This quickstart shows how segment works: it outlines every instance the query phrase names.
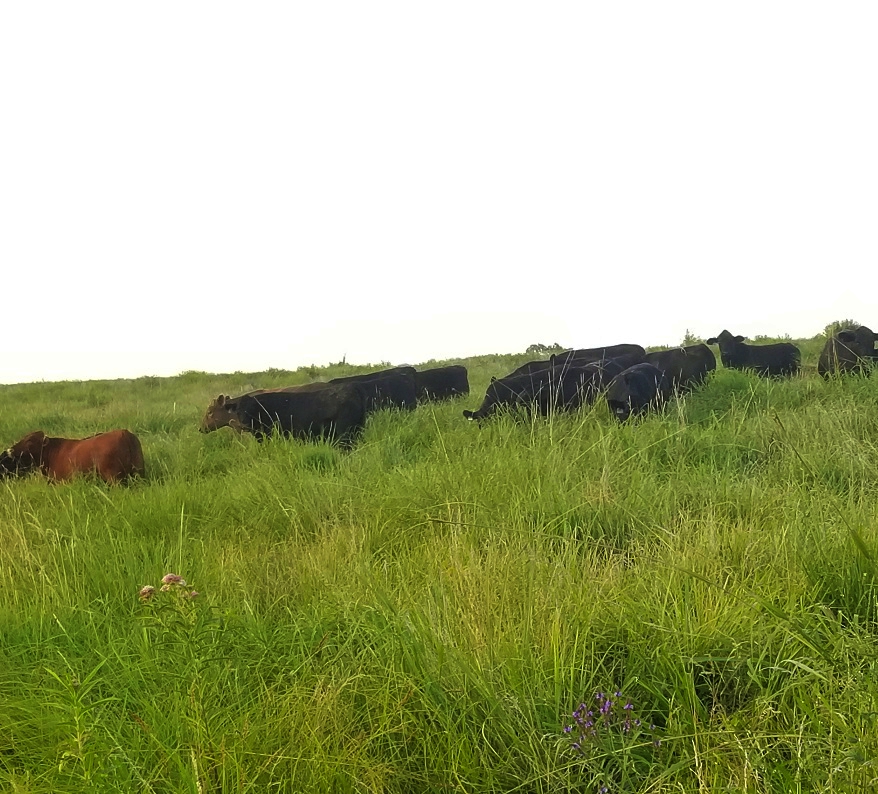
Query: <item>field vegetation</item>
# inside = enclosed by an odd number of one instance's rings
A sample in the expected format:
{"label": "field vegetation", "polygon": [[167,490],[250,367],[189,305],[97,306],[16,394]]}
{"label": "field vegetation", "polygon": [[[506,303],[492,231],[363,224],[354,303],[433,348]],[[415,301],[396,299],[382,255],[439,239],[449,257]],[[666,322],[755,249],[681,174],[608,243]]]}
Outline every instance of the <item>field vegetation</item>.
{"label": "field vegetation", "polygon": [[[406,412],[374,413],[354,450],[237,435],[228,428],[203,436],[199,420],[212,397],[359,372],[349,365],[224,375],[191,372],[172,378],[28,384],[0,387],[0,444],[8,445],[33,429],[74,437],[126,426],[141,438],[149,474],[131,487],[111,487],[86,479],[54,486],[37,476],[0,483],[0,792],[411,792],[868,792],[878,779],[878,375],[822,380],[813,372],[823,339],[799,340],[806,371],[790,380],[771,381],[720,367],[700,390],[641,420],[618,426],[603,404],[548,419],[503,416],[479,426],[464,420],[461,409],[477,407],[491,376],[502,376],[532,356],[486,356],[462,361],[470,370],[471,396]],[[149,600],[137,596],[145,584],[157,588]],[[160,587],[169,572],[187,581]]]}

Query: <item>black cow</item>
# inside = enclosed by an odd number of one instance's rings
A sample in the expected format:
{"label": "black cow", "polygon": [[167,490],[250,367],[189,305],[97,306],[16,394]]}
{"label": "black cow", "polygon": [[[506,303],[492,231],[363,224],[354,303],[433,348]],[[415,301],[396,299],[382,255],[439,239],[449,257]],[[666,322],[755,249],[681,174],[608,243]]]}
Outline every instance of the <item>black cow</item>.
{"label": "black cow", "polygon": [[364,427],[367,411],[368,393],[360,384],[354,383],[328,385],[325,389],[309,392],[267,392],[260,394],[247,394],[238,398],[233,406],[226,406],[235,415],[230,424],[233,428],[254,434],[259,441],[276,433],[301,440],[327,439],[348,447]]}
{"label": "black cow", "polygon": [[415,380],[415,371],[413,367],[402,367],[392,370],[386,370],[382,372],[333,379],[328,382],[334,384],[355,383],[363,388],[367,399],[367,412],[384,408],[397,408],[407,410],[413,410],[417,403],[417,386]]}
{"label": "black cow", "polygon": [[716,369],[716,359],[712,350],[706,344],[699,344],[662,351],[656,351],[645,354],[646,362],[654,365],[663,371],[673,390],[682,392],[701,384],[710,372]]}
{"label": "black cow", "polygon": [[642,414],[651,408],[658,408],[673,395],[673,389],[669,380],[661,369],[650,363],[640,363],[621,372],[612,379],[607,387],[606,398],[610,410],[619,421],[626,421],[630,416]]}
{"label": "black cow", "polygon": [[584,404],[590,403],[605,384],[606,380],[621,369],[617,362],[592,362],[582,366],[573,365],[491,380],[482,404],[476,411],[463,410],[463,415],[470,420],[481,420],[489,417],[501,409],[522,409],[529,413],[534,411],[541,415],[547,415],[558,410],[573,410]]}
{"label": "black cow", "polygon": [[876,335],[871,329],[861,326],[856,329],[842,329],[828,339],[821,353],[818,363],[818,371],[825,379],[835,374],[863,371],[864,365],[874,362],[876,358],[875,343]]}
{"label": "black cow", "polygon": [[417,392],[417,398],[419,402],[437,401],[451,398],[469,393],[468,373],[466,367],[461,365],[450,365],[442,367],[433,368],[416,372],[414,376]]}
{"label": "black cow", "polygon": [[796,374],[800,368],[801,354],[798,348],[790,343],[778,343],[756,346],[743,343],[744,336],[735,336],[724,329],[718,336],[707,340],[707,344],[715,344],[719,346],[722,362],[726,368],[743,369],[753,369],[758,375],[775,377]]}
{"label": "black cow", "polygon": [[[233,424],[237,417],[236,412],[238,403],[243,395],[234,398],[228,395],[218,395],[209,405],[199,428],[201,432],[208,433]],[[261,389],[248,392],[247,395],[258,395],[277,392],[310,392],[323,390],[328,387],[329,383],[317,382],[271,389]]]}

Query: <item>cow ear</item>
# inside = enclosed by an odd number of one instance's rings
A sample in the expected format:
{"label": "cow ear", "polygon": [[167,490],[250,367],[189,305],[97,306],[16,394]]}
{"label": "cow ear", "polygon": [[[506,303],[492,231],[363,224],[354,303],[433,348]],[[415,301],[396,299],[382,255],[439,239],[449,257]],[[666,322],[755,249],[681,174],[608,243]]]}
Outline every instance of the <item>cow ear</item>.
{"label": "cow ear", "polygon": [[743,342],[745,338],[745,337],[740,335],[736,335],[733,339],[737,342]]}
{"label": "cow ear", "polygon": [[718,342],[717,338],[713,337],[711,337],[704,342],[709,345],[718,344]]}

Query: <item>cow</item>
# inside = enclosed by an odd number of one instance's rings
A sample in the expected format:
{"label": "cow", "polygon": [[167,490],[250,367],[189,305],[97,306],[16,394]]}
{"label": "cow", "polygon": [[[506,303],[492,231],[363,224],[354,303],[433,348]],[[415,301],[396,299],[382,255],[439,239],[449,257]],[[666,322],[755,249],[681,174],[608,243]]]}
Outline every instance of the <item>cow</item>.
{"label": "cow", "polygon": [[[617,345],[601,349],[574,350],[554,355],[546,360],[527,362],[506,376],[511,377],[524,374],[535,374],[553,368],[571,366],[571,365],[582,366],[588,363],[617,359],[624,363],[623,369],[645,361],[645,352],[643,348],[637,345],[629,345]],[[592,353],[599,350],[609,350],[609,355],[593,357]],[[584,354],[582,359],[571,354]]]}
{"label": "cow", "polygon": [[866,326],[861,326],[856,329],[844,329],[840,330],[828,339],[821,353],[818,363],[818,373],[825,378],[838,374],[862,371],[866,364],[874,362],[876,358],[875,344],[876,334]]}
{"label": "cow", "polygon": [[234,398],[227,395],[220,395],[210,403],[202,420],[199,430],[203,433],[208,433],[229,425],[236,416],[235,410],[238,402],[243,396],[285,392],[296,393],[319,391],[327,388],[329,384],[322,382],[311,383],[275,389],[261,389],[252,391]]}
{"label": "cow", "polygon": [[369,412],[383,408],[395,408],[407,410],[413,410],[417,404],[417,388],[415,378],[415,371],[413,367],[400,367],[393,370],[388,370],[378,373],[370,373],[363,375],[342,377],[330,380],[330,384],[337,384],[355,383],[363,388],[367,399],[366,407]]}
{"label": "cow", "polygon": [[253,434],[258,441],[276,434],[301,440],[323,439],[349,447],[364,427],[367,413],[368,391],[356,383],[331,384],[321,390],[290,392],[266,392],[259,394],[245,394],[231,402],[225,402],[221,409],[231,414],[227,424],[234,429]]}
{"label": "cow", "polygon": [[712,350],[706,344],[698,344],[662,351],[648,352],[645,357],[646,362],[654,365],[664,372],[672,390],[683,392],[701,384],[710,372],[716,369],[716,359]]}
{"label": "cow", "polygon": [[450,365],[415,372],[414,376],[416,386],[418,402],[440,401],[469,393],[468,373],[466,367],[461,365]]}
{"label": "cow", "polygon": [[611,380],[606,391],[606,400],[611,412],[620,421],[626,421],[630,416],[642,414],[651,408],[658,408],[672,396],[673,392],[669,379],[661,369],[650,363],[641,363],[622,371]]}
{"label": "cow", "polygon": [[79,474],[93,474],[108,483],[124,482],[135,476],[145,477],[145,467],[141,444],[137,436],[125,429],[118,429],[82,439],[72,439],[46,436],[43,431],[31,432],[0,455],[0,476],[23,475],[39,469],[50,481],[67,481]]}
{"label": "cow", "polygon": [[583,366],[573,365],[549,369],[534,373],[509,376],[500,379],[492,378],[481,406],[475,411],[464,410],[463,415],[470,421],[486,419],[501,409],[520,409],[545,415],[557,410],[573,410],[592,401],[610,377],[622,368],[612,360],[599,362],[591,362]]}
{"label": "cow", "polygon": [[744,337],[732,335],[729,331],[723,330],[718,336],[705,340],[708,345],[716,344],[719,348],[723,365],[727,368],[742,369],[751,369],[761,376],[776,377],[795,374],[800,370],[801,354],[798,348],[790,343],[777,343],[757,346],[743,343]]}

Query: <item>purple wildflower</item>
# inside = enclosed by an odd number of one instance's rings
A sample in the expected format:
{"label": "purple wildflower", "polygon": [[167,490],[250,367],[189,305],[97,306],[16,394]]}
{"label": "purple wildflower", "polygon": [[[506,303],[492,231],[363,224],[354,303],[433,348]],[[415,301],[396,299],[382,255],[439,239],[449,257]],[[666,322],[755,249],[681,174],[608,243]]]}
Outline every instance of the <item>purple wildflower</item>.
{"label": "purple wildflower", "polygon": [[186,583],[184,579],[180,576],[172,573],[168,573],[161,579],[162,583],[166,585],[177,584],[185,587]]}
{"label": "purple wildflower", "polygon": [[139,598],[144,601],[150,600],[153,596],[155,592],[155,587],[149,585],[145,585],[140,589],[139,594]]}

